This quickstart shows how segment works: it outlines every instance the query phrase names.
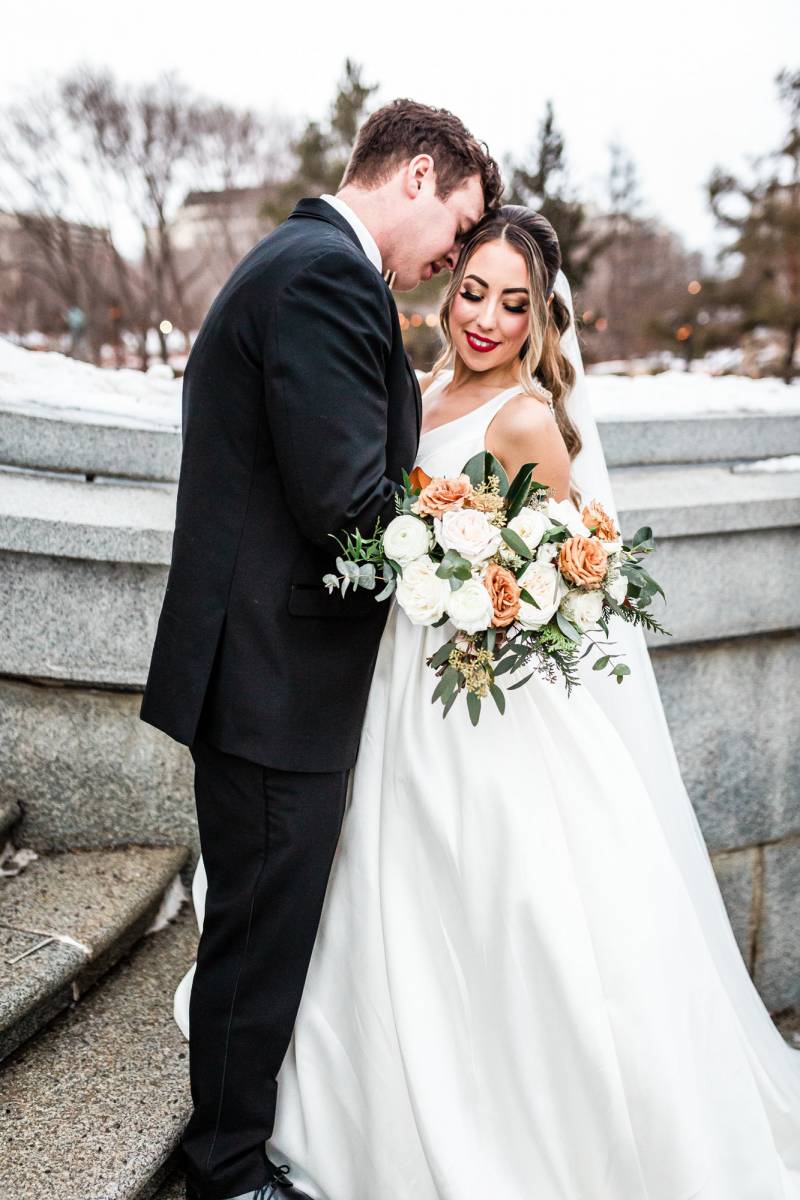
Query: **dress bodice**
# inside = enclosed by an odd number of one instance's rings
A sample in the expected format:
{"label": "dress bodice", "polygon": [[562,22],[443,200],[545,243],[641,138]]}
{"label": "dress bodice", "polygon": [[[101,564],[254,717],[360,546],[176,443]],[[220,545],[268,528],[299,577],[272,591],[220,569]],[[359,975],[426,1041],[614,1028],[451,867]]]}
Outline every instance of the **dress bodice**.
{"label": "dress bodice", "polygon": [[[516,383],[476,408],[428,431],[421,435],[416,462],[429,475],[441,476],[458,474],[469,459],[484,450],[486,433],[492,420],[507,402],[522,391],[520,384]],[[427,390],[426,396],[443,387],[452,380],[452,371],[443,371],[439,377]],[[547,404],[553,412],[551,399]]]}

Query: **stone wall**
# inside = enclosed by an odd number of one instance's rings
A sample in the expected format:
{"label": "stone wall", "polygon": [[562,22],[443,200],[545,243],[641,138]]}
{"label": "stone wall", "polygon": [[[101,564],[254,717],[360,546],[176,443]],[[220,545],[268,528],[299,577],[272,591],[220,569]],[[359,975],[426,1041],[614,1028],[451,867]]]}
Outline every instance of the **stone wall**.
{"label": "stone wall", "polygon": [[[739,944],[764,999],[772,1012],[800,1003],[800,780],[796,698],[800,681],[799,558],[800,473],[737,472],[736,463],[800,450],[800,411],[795,415],[743,415],[605,422],[601,428],[625,535],[648,523],[658,534],[658,576],[670,599],[667,623],[674,637],[648,639],[679,761],[710,850]],[[38,848],[180,841],[196,848],[189,752],[136,719],[169,559],[179,445],[177,432],[93,419],[90,427],[55,414],[3,411],[0,405],[0,522],[0,792],[22,810],[21,841]]]}

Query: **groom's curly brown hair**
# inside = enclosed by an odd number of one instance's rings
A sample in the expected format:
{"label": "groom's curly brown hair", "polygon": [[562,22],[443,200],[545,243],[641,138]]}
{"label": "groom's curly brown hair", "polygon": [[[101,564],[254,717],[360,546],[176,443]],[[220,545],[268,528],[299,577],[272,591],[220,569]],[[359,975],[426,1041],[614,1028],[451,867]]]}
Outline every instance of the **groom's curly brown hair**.
{"label": "groom's curly brown hair", "polygon": [[486,210],[493,210],[499,205],[503,187],[500,171],[485,143],[481,143],[467,130],[462,121],[448,110],[428,106],[409,99],[396,99],[373,112],[360,129],[340,186],[352,184],[368,189],[384,183],[401,164],[421,153],[429,153],[435,162],[436,195],[444,201],[471,176],[478,174],[481,179]]}

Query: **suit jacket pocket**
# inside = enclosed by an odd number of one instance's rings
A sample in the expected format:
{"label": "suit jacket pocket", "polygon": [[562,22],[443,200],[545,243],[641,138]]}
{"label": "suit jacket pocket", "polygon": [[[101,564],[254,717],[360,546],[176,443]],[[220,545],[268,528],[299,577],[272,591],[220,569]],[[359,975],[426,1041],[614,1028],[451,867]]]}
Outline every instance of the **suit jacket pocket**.
{"label": "suit jacket pocket", "polygon": [[343,598],[339,591],[329,594],[324,585],[304,584],[292,583],[287,609],[293,616],[327,619],[354,620],[385,615],[386,602],[378,603],[375,599],[376,592],[360,589],[354,592],[351,587]]}

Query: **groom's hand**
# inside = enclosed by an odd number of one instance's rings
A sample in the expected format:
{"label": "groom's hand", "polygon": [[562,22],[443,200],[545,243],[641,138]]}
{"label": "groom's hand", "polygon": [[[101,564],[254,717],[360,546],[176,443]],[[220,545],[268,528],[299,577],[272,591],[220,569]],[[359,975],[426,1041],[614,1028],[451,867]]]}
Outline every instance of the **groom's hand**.
{"label": "groom's hand", "polygon": [[394,496],[400,485],[386,476],[388,397],[385,379],[392,341],[391,299],[371,264],[346,252],[334,249],[321,254],[291,278],[279,294],[269,321],[264,356],[265,400],[280,476],[297,524],[306,539],[335,553],[337,548],[330,536],[358,530],[370,537],[380,516],[384,527],[395,514]]}

